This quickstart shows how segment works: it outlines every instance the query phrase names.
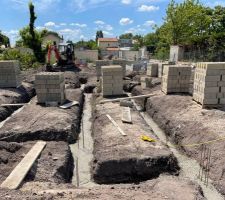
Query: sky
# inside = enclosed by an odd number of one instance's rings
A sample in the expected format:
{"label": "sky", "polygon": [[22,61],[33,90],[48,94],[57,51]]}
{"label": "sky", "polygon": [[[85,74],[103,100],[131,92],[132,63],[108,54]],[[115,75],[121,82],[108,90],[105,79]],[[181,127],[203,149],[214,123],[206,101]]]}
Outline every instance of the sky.
{"label": "sky", "polygon": [[[66,40],[71,40],[75,42],[81,40],[95,39],[96,30],[102,30],[104,34],[104,37],[118,37],[122,34],[126,33],[130,33],[144,35],[153,31],[153,26],[156,25],[160,26],[163,22],[163,17],[165,17],[167,6],[170,0],[33,0],[35,7],[35,11],[38,18],[35,23],[36,28],[39,30],[46,28],[57,32],[61,35],[63,35]],[[10,38],[12,45],[19,37],[19,30],[29,24],[29,13],[28,4],[29,0],[0,0],[0,30]],[[202,3],[208,6],[213,7],[217,5],[225,6],[225,0],[201,0]],[[183,0],[177,0],[177,2],[181,2]]]}

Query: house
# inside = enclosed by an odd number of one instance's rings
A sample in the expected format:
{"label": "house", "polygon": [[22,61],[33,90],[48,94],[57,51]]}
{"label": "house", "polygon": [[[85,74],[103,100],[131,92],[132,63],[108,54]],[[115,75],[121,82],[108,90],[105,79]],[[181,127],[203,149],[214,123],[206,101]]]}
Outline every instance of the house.
{"label": "house", "polygon": [[120,47],[123,47],[121,48],[126,47],[132,47],[133,45],[132,39],[120,39],[119,42]]}
{"label": "house", "polygon": [[60,37],[58,33],[54,32],[47,32],[43,38],[42,46],[46,46],[49,42],[54,43],[52,42],[56,42],[57,48],[61,42],[62,44],[63,42],[63,37]]}
{"label": "house", "polygon": [[99,38],[98,41],[98,47],[102,50],[106,50],[110,48],[110,49],[113,48],[119,48],[119,40],[116,38]]}

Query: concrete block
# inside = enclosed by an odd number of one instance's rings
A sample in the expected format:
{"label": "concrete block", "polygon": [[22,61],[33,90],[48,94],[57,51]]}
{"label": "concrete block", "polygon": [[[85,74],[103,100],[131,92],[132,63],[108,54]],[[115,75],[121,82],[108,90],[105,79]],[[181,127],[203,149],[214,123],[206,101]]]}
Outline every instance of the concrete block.
{"label": "concrete block", "polygon": [[149,63],[147,66],[147,75],[153,77],[158,77],[158,66],[159,68],[158,63]]}

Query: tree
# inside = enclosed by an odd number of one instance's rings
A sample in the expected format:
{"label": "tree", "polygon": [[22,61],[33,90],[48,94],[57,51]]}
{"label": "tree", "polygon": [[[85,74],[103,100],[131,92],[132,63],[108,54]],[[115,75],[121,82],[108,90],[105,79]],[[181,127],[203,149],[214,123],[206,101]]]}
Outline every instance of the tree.
{"label": "tree", "polygon": [[1,30],[0,33],[0,45],[4,45],[5,47],[9,47],[10,46],[10,42],[9,38],[5,35],[1,33]]}
{"label": "tree", "polygon": [[102,30],[98,31],[96,33],[96,43],[97,43],[99,38],[104,38],[104,36]]}
{"label": "tree", "polygon": [[123,34],[118,37],[121,39],[133,39],[133,34],[131,33],[125,33],[127,34]]}
{"label": "tree", "polygon": [[31,48],[34,52],[34,54],[37,60],[40,61],[44,61],[44,53],[42,50],[41,43],[42,45],[42,37],[43,35],[39,32],[35,30],[35,26],[34,25],[37,18],[34,11],[34,6],[30,0],[29,4],[30,18],[29,26],[25,27],[24,28],[20,30],[20,35],[21,39],[15,44],[20,45],[22,45]]}

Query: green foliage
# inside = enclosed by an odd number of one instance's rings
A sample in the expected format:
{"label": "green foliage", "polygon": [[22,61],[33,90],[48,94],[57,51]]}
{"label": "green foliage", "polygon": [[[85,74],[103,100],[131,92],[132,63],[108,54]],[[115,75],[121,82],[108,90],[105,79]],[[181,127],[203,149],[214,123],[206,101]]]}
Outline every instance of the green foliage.
{"label": "green foliage", "polygon": [[78,41],[78,42],[74,44],[75,48],[82,48],[80,47],[87,49],[94,50],[98,50],[97,43],[93,40],[85,41],[81,40],[83,41]]}
{"label": "green foliage", "polygon": [[151,47],[154,51],[153,52],[154,56],[162,58],[168,58],[170,45],[182,45],[189,49],[189,51],[194,53],[189,57],[198,55],[200,60],[203,56],[206,60],[212,61],[220,59],[225,60],[224,53],[217,53],[220,52],[225,52],[225,8],[220,6],[213,8],[206,7],[201,4],[198,0],[185,0],[181,3],[176,3],[175,0],[171,0],[168,6],[164,22],[161,26],[156,28],[155,32],[149,34],[144,37],[144,44]]}
{"label": "green foliage", "polygon": [[102,30],[98,31],[96,33],[96,44],[98,40],[98,38],[104,38],[104,34],[103,34]]}
{"label": "green foliage", "polygon": [[45,52],[42,51],[42,47],[41,46],[42,42],[43,32],[41,33],[35,30],[34,25],[35,21],[37,18],[35,14],[34,7],[34,6],[30,0],[29,5],[30,17],[30,21],[29,26],[25,27],[24,28],[20,30],[20,40],[16,42],[16,46],[22,46],[30,48],[34,51],[34,54],[37,60],[41,62],[44,62],[45,56],[44,58]]}
{"label": "green foliage", "polygon": [[20,51],[16,49],[8,49],[4,51],[0,57],[0,60],[18,60],[20,61],[21,69],[24,70],[28,69],[29,68],[35,68],[40,66],[40,65],[37,61],[34,55],[27,53],[20,53]]}
{"label": "green foliage", "polygon": [[10,41],[8,37],[1,33],[1,30],[0,32],[0,45],[5,45],[7,47],[11,46],[10,45]]}
{"label": "green foliage", "polygon": [[125,33],[127,34],[123,34],[118,37],[121,39],[133,39],[133,34],[131,33]]}

